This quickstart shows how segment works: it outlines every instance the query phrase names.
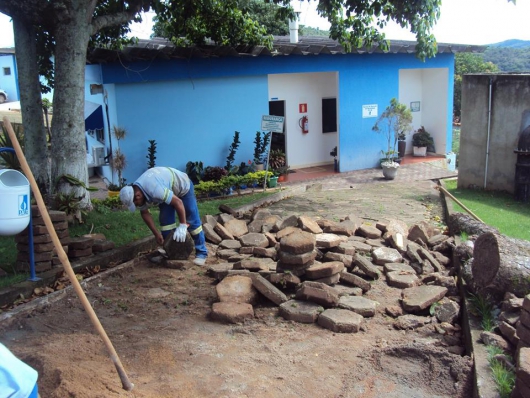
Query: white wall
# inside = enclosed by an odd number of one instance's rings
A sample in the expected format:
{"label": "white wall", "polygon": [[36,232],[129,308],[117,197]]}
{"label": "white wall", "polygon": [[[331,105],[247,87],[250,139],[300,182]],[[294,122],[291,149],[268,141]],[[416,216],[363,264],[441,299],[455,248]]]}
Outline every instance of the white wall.
{"label": "white wall", "polygon": [[[334,71],[324,73],[301,73],[268,75],[269,91],[269,100],[285,100],[286,116],[286,138],[285,136],[287,161],[291,168],[298,168],[324,164],[333,162],[333,158],[329,154],[338,143],[338,132],[322,134],[322,98],[336,97],[338,110],[338,86],[337,82],[338,76]],[[309,134],[303,134],[299,125],[299,119],[306,114],[309,118]],[[307,104],[307,113],[299,113],[299,104]]]}
{"label": "white wall", "polygon": [[[446,119],[448,103],[447,92],[449,72],[447,68],[433,68],[431,69],[414,69],[400,70],[399,75],[399,101],[404,104],[410,107],[410,102],[420,101],[420,112],[412,112],[413,118],[413,126],[416,131],[422,124],[434,139],[436,154],[444,154],[450,151],[446,146],[447,139],[446,134],[448,128]],[[407,153],[412,153],[412,133],[407,138]]]}

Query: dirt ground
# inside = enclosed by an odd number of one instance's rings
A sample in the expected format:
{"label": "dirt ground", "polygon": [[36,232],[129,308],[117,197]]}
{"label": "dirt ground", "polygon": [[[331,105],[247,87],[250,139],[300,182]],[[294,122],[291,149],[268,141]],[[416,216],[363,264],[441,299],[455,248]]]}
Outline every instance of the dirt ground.
{"label": "dirt ground", "polygon": [[[239,325],[220,324],[209,319],[211,304],[216,301],[215,281],[206,274],[206,269],[189,264],[185,269],[179,270],[156,267],[141,257],[83,282],[83,287],[135,387],[130,393],[123,390],[115,368],[100,338],[73,291],[52,304],[38,306],[36,310],[0,326],[1,341],[19,357],[38,370],[41,398],[86,397],[320,397],[399,397],[472,397],[472,362],[469,357],[450,354],[432,324],[412,331],[400,331],[393,327],[394,320],[385,314],[385,307],[399,304],[401,289],[389,287],[382,278],[364,296],[379,303],[375,317],[365,319],[363,330],[355,334],[334,333],[315,324],[301,324],[287,321],[278,316],[278,307],[265,299],[255,307],[255,320]],[[374,205],[374,212],[380,212],[380,206]],[[429,203],[428,212],[433,213],[433,206]],[[208,258],[208,263],[216,262],[214,258]],[[304,198],[296,198],[299,205]]]}

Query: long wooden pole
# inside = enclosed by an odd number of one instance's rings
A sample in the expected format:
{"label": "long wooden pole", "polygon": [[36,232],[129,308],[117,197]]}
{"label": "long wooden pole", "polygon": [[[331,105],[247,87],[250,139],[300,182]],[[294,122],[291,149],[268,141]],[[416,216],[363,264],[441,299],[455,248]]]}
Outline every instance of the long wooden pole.
{"label": "long wooden pole", "polygon": [[440,190],[454,201],[460,206],[467,212],[476,220],[482,223],[485,223],[469,209],[456,198],[443,187],[441,186],[437,186],[436,188]]}
{"label": "long wooden pole", "polygon": [[4,116],[3,121],[16,153],[22,169],[29,181],[41,215],[51,237],[59,258],[73,287],[90,319],[105,344],[111,359],[115,366],[122,383],[123,389],[129,391],[133,389],[134,384],[130,382],[119,358],[112,344],[87,298],[80,284],[75,275],[68,258],[60,242],[44,202],[38,186],[29,166],[15,134],[8,118]]}

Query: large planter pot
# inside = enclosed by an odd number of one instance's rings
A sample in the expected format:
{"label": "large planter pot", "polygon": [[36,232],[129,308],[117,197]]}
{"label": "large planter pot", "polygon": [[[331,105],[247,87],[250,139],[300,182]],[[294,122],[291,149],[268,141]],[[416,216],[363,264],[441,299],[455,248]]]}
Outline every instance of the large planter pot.
{"label": "large planter pot", "polygon": [[278,179],[277,182],[282,182],[286,181],[286,175],[280,175],[279,177],[278,175]]}
{"label": "large planter pot", "polygon": [[395,177],[397,173],[398,167],[389,167],[382,164],[383,174],[384,178],[389,180],[393,180]]}
{"label": "large planter pot", "polygon": [[406,149],[406,141],[398,141],[398,154],[399,158],[404,158]]}
{"label": "large planter pot", "polygon": [[425,157],[427,152],[427,147],[420,147],[414,146],[413,149],[413,155],[416,156],[421,157]]}
{"label": "large planter pot", "polygon": [[108,197],[119,197],[120,191],[113,191],[109,190],[108,193]]}
{"label": "large planter pot", "polygon": [[274,177],[270,177],[267,181],[267,186],[270,188],[276,187],[277,185],[278,177],[276,176],[272,176]]}
{"label": "large planter pot", "polygon": [[264,170],[264,164],[262,163],[256,163],[255,165],[255,169],[256,171],[260,171]]}

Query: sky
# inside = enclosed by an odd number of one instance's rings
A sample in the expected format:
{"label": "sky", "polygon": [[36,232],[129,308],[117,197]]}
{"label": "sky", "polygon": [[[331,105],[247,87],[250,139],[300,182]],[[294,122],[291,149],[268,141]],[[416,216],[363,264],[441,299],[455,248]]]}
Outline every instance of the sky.
{"label": "sky", "polygon": [[[441,16],[433,31],[438,43],[447,43],[481,45],[492,44],[511,39],[530,40],[530,26],[528,22],[530,15],[530,0],[517,0],[516,5],[506,0],[442,0]],[[328,30],[329,24],[326,20],[319,17],[315,9],[315,1],[305,1],[292,1],[293,6],[301,11],[299,24]],[[13,47],[14,43],[12,25],[8,16],[0,14],[0,48]],[[401,40],[415,40],[414,35],[393,23],[384,30],[388,39]],[[150,38],[152,24],[151,19],[154,14],[150,13],[144,16],[144,24],[134,24],[132,33],[140,38]]]}

